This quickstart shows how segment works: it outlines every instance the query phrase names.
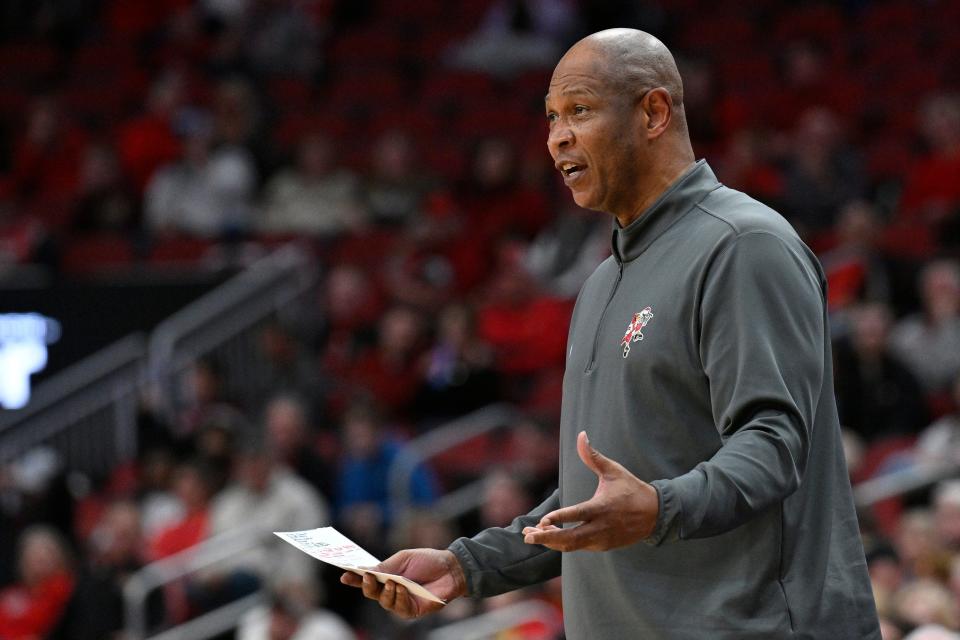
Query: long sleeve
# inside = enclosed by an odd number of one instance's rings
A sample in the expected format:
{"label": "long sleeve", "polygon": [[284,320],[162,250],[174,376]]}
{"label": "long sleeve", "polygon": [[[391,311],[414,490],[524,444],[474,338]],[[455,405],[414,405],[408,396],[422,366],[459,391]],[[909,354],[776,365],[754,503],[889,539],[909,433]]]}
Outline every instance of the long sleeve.
{"label": "long sleeve", "polygon": [[488,597],[545,581],[560,575],[561,569],[561,553],[542,546],[526,544],[521,533],[524,527],[534,525],[546,514],[560,507],[558,489],[542,503],[527,514],[517,517],[508,527],[486,529],[472,538],[459,538],[450,545],[449,549],[458,559],[466,575],[469,595],[476,597]]}
{"label": "long sleeve", "polygon": [[800,486],[807,460],[816,409],[824,377],[826,329],[822,283],[817,270],[799,242],[794,245],[770,233],[755,230],[736,237],[714,260],[703,282],[700,310],[700,356],[709,384],[712,413],[723,445],[712,457],[679,477],[653,481],[660,497],[660,515],[651,542],[708,537],[733,529],[763,510],[785,499]]}

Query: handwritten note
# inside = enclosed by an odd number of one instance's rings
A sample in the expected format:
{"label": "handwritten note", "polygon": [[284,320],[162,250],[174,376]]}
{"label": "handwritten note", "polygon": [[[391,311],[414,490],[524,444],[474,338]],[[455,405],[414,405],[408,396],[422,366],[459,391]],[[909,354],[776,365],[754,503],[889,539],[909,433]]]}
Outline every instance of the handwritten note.
{"label": "handwritten note", "polygon": [[332,527],[323,527],[318,529],[290,532],[274,532],[278,537],[311,556],[323,562],[360,575],[373,574],[380,583],[385,583],[389,580],[405,586],[413,595],[445,605],[445,602],[417,583],[402,576],[376,571],[369,568],[380,563],[378,559]]}

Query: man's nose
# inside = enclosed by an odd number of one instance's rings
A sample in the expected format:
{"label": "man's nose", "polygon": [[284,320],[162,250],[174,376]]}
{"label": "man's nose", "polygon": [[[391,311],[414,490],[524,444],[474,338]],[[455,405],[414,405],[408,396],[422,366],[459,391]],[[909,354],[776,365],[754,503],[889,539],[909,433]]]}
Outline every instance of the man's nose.
{"label": "man's nose", "polygon": [[567,147],[573,143],[574,139],[573,133],[570,127],[566,124],[560,121],[551,129],[548,135],[548,148],[554,156],[559,150]]}

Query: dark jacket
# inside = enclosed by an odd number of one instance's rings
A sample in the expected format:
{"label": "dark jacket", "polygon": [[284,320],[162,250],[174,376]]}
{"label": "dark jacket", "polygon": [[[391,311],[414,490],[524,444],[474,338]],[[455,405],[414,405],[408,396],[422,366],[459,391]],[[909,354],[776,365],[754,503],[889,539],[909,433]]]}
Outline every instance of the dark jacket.
{"label": "dark jacket", "polygon": [[[560,435],[560,489],[551,499],[507,529],[491,529],[450,546],[466,570],[471,595],[488,596],[562,574],[566,631],[571,640],[632,638],[762,640],[782,638],[879,639],[880,635],[845,464],[834,397],[824,278],[818,261],[781,216],[748,196],[720,185],[709,167],[701,160],[631,225],[613,232],[614,255],[599,266],[581,290],[570,328]],[[657,488],[660,500],[659,520],[650,540],[613,551],[560,553],[523,543],[519,530],[549,510],[590,499],[597,486],[596,476],[578,459],[575,444],[578,431],[586,428],[593,446]]]}

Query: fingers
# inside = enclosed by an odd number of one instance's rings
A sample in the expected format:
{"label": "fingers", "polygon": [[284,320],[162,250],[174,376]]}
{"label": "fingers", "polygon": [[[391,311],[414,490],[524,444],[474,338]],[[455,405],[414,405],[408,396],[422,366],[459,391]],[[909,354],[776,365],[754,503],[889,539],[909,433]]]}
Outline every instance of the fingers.
{"label": "fingers", "polygon": [[368,573],[362,577],[351,572],[345,572],[339,580],[344,584],[362,588],[363,595],[369,599],[377,601],[380,606],[404,618],[411,618],[419,616],[419,611],[415,599],[404,586],[398,584],[391,580],[387,580],[385,584],[381,584],[374,575]]}
{"label": "fingers", "polygon": [[397,593],[397,586],[393,582],[388,580],[380,591],[380,594],[378,599],[380,606],[389,611],[394,611],[396,607]]}
{"label": "fingers", "polygon": [[545,525],[541,523],[537,527],[530,526],[526,527],[522,530],[522,534],[525,535],[529,533],[541,531],[542,530],[553,529],[558,528],[554,526],[549,524]]}
{"label": "fingers", "polygon": [[545,515],[541,520],[538,526],[542,529],[551,525],[557,525],[567,523],[587,522],[593,520],[599,511],[593,499],[587,501],[556,510]]}
{"label": "fingers", "polygon": [[593,471],[596,475],[601,476],[613,470],[616,463],[600,453],[590,445],[586,431],[582,431],[578,434],[577,443],[577,451],[579,456],[586,466]]}
{"label": "fingers", "polygon": [[579,526],[568,528],[558,528],[554,527],[543,530],[535,530],[525,535],[525,542],[532,544],[538,544],[558,551],[567,552],[581,550],[599,550],[605,548],[601,537],[604,532],[603,527],[594,523],[587,523]]}
{"label": "fingers", "polygon": [[379,600],[383,587],[376,579],[374,575],[367,573],[362,577],[362,590],[365,597],[374,600]]}
{"label": "fingers", "polygon": [[389,580],[385,589],[388,588],[395,593],[393,606],[390,610],[402,617],[408,619],[417,617],[420,615],[418,606],[414,597],[409,592],[405,586],[393,583]]}
{"label": "fingers", "polygon": [[343,584],[354,587],[361,587],[363,582],[361,576],[352,572],[347,571],[343,573],[340,578],[340,582]]}

